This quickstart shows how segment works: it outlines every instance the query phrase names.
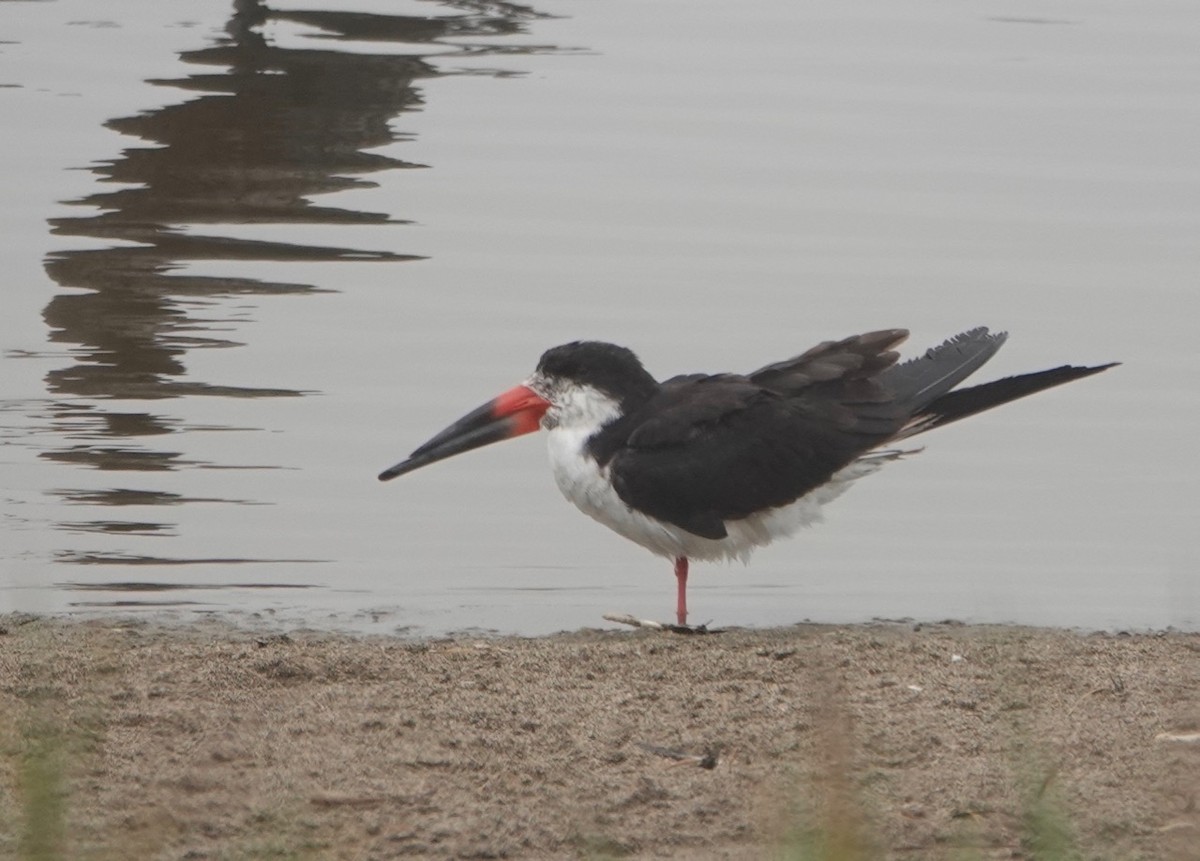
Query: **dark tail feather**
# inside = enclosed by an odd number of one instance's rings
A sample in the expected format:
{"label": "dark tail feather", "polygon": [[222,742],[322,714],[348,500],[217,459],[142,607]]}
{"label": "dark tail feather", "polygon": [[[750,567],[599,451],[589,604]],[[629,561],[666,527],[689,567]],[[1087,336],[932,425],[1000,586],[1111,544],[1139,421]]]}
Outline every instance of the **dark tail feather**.
{"label": "dark tail feather", "polygon": [[897,435],[898,439],[912,436],[1049,388],[1099,373],[1121,363],[1111,363],[1092,367],[1063,366],[1048,370],[1004,378],[984,384],[951,391],[938,397],[914,415],[908,425]]}

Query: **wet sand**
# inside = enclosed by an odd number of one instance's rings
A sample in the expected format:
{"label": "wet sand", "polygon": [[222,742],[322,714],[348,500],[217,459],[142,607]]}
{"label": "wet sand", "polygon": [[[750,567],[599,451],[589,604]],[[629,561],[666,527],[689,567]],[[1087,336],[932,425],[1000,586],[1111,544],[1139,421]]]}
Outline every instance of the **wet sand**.
{"label": "wet sand", "polygon": [[[650,631],[585,631],[535,639],[466,637],[421,641],[308,632],[256,633],[213,621],[174,627],[142,622],[83,622],[0,616],[1,858],[19,857],[40,839],[65,858],[242,859],[531,858],[535,859],[1004,858],[1199,859],[1200,843],[1200,634],[1096,634],[1018,627],[891,623],[733,631],[695,638]],[[825,841],[826,854],[802,854]]]}

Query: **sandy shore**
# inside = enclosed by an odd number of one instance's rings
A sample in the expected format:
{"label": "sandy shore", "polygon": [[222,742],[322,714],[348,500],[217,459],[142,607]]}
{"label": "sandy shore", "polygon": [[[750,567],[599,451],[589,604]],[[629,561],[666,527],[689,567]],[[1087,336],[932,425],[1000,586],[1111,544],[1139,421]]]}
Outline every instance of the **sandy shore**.
{"label": "sandy shore", "polygon": [[855,858],[1017,858],[1200,859],[1200,634],[1110,635],[1009,627],[889,624],[796,627],[691,637],[643,631],[590,631],[533,639],[458,638],[422,642],[313,633],[257,634],[210,622],[181,627],[0,617],[0,744],[4,749],[0,825],[0,858],[101,859],[669,858],[674,859]]}

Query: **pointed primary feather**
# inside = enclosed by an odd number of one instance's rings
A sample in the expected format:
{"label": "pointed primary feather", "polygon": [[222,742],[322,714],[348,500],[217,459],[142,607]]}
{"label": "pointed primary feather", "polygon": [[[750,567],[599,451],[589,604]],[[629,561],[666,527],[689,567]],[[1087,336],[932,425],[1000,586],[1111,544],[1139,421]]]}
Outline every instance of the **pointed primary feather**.
{"label": "pointed primary feather", "polygon": [[915,414],[898,436],[906,438],[958,420],[1046,389],[1099,373],[1121,363],[1110,363],[1093,367],[1064,366],[1039,372],[1013,376],[970,387],[953,390],[939,397]]}

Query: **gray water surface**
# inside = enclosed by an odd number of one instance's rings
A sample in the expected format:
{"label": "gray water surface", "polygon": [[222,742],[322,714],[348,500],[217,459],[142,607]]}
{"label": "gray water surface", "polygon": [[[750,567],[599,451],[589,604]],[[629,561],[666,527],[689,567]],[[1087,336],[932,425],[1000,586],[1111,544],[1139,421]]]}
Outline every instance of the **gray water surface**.
{"label": "gray water surface", "polygon": [[750,625],[904,617],[1113,628],[1200,627],[1200,463],[1193,440],[1200,418],[1200,352],[1194,339],[1200,283],[1200,7],[1187,3],[944,2],[846,3],[423,2],[272,6],[206,0],[5,3],[0,79],[4,297],[0,402],[0,610],[86,613],[221,614],[236,619],[372,631],[490,629],[531,634],[598,624],[608,611],[667,618],[674,603],[670,566],[583,517],[558,496],[536,435],[466,455],[381,486],[374,475],[470,408],[526,377],[545,347],[582,337],[631,345],[655,374],[752,369],[827,339],[894,325],[913,329],[912,353],[977,324],[1010,331],[1012,339],[979,379],[1073,363],[1125,362],[1119,368],[929,435],[925,452],[866,480],[828,509],[828,523],[760,552],[748,566],[694,565],[691,602],[695,621]]}

